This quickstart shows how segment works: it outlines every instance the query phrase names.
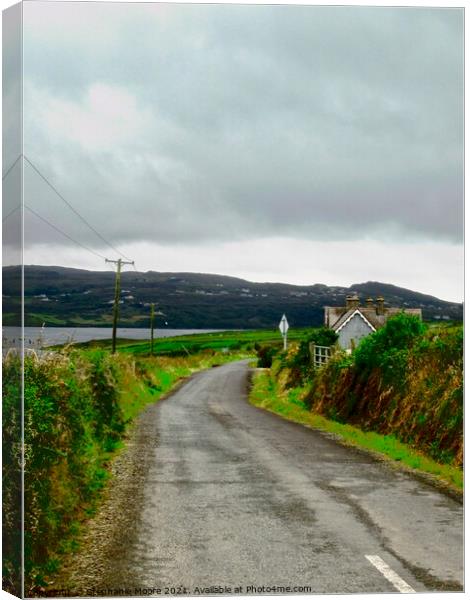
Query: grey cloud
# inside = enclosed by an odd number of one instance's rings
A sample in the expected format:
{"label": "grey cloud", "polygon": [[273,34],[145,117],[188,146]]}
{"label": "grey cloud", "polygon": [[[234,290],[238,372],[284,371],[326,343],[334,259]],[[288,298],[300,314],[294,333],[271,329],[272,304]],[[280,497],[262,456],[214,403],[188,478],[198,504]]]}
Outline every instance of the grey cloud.
{"label": "grey cloud", "polygon": [[[460,241],[462,232],[463,164],[463,12],[455,9],[278,7],[248,6],[167,6],[164,15],[139,5],[76,5],[74,10],[85,11],[91,26],[61,5],[57,20],[47,18],[57,4],[26,4],[25,77],[32,90],[27,98],[26,152],[76,206],[116,243],[143,239],[169,243],[251,238],[283,234],[306,239],[351,239],[365,237],[425,238]],[[44,127],[34,93],[40,90],[46,103],[56,99],[83,105],[91,85],[98,83],[119,87],[135,97],[138,109],[146,116],[145,130],[133,139],[98,151],[65,139]],[[98,240],[71,215],[30,172],[25,187],[32,203],[71,234],[98,248]],[[41,241],[46,231],[30,227],[30,240]],[[124,124],[116,121],[117,132]]]}

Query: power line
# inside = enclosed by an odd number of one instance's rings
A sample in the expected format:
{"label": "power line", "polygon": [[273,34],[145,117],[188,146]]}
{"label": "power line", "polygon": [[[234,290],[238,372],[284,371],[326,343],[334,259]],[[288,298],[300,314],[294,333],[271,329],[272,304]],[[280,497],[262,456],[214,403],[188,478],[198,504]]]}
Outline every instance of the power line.
{"label": "power line", "polygon": [[[26,155],[20,154],[2,176],[2,181],[6,178],[21,158],[24,158],[34,170],[54,192],[72,211],[88,227],[106,244],[113,250],[128,260],[133,266],[136,271],[134,263],[101,235],[65,198],[57,189],[42,173],[32,162]],[[87,246],[76,240],[46,219],[27,205],[25,206],[29,211],[42,221],[77,245],[102,259],[107,260],[105,256],[93,250]],[[2,224],[22,206],[18,205],[9,212],[6,216],[2,218]]]}
{"label": "power line", "polygon": [[27,205],[25,205],[26,210],[27,209],[38,218],[47,224],[52,228],[79,246],[98,257],[107,261],[106,257],[84,245],[76,240],[56,226],[43,217]]}
{"label": "power line", "polygon": [[19,209],[20,209],[21,205],[18,205],[13,209],[2,219],[2,223],[3,223],[15,212]]}
{"label": "power line", "polygon": [[4,175],[2,175],[2,181],[7,177],[10,172],[15,166],[21,158],[24,155],[20,154],[15,160],[12,165],[8,168]]}
{"label": "power line", "polygon": [[42,173],[31,161],[26,155],[24,158],[35,171],[44,181],[55,193],[85,225],[86,225],[107,245],[114,251],[126,259],[131,260],[121,252],[109,242],[87,221],[65,198],[57,189]]}

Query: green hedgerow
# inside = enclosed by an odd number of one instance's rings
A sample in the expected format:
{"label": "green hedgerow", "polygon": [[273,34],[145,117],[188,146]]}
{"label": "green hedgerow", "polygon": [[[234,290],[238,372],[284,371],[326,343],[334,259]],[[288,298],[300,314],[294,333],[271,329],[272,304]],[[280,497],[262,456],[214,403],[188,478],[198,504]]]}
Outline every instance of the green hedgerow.
{"label": "green hedgerow", "polygon": [[375,368],[380,368],[386,379],[388,372],[393,372],[396,381],[398,373],[404,374],[408,359],[408,352],[417,341],[421,339],[426,327],[418,317],[401,312],[391,318],[386,322],[385,326],[362,340],[354,353],[354,360],[355,366],[366,374]]}

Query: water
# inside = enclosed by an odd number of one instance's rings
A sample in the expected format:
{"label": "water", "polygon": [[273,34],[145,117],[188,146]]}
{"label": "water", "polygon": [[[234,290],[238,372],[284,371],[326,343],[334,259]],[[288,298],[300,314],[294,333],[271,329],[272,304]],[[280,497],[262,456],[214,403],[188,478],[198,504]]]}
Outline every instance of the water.
{"label": "water", "polygon": [[[51,346],[59,344],[86,342],[92,340],[112,339],[112,328],[65,327],[25,327],[24,330],[25,348],[37,348]],[[213,329],[154,329],[154,338],[160,338],[201,333],[208,333],[222,331]],[[150,330],[146,328],[118,328],[116,337],[134,340],[150,340]],[[21,327],[3,327],[2,331],[3,345],[4,349],[18,346],[21,340]]]}

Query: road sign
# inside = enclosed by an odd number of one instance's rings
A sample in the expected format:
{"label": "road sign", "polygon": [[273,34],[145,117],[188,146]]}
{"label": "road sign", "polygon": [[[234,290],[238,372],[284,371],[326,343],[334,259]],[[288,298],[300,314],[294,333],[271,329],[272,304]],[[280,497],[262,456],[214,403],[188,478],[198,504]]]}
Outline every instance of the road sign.
{"label": "road sign", "polygon": [[286,317],[284,313],[279,324],[279,328],[283,336],[286,336],[289,328],[289,325]]}
{"label": "road sign", "polygon": [[284,350],[288,349],[287,348],[287,332],[289,328],[289,325],[286,317],[284,313],[279,324],[279,328],[281,332],[283,338],[284,346]]}

